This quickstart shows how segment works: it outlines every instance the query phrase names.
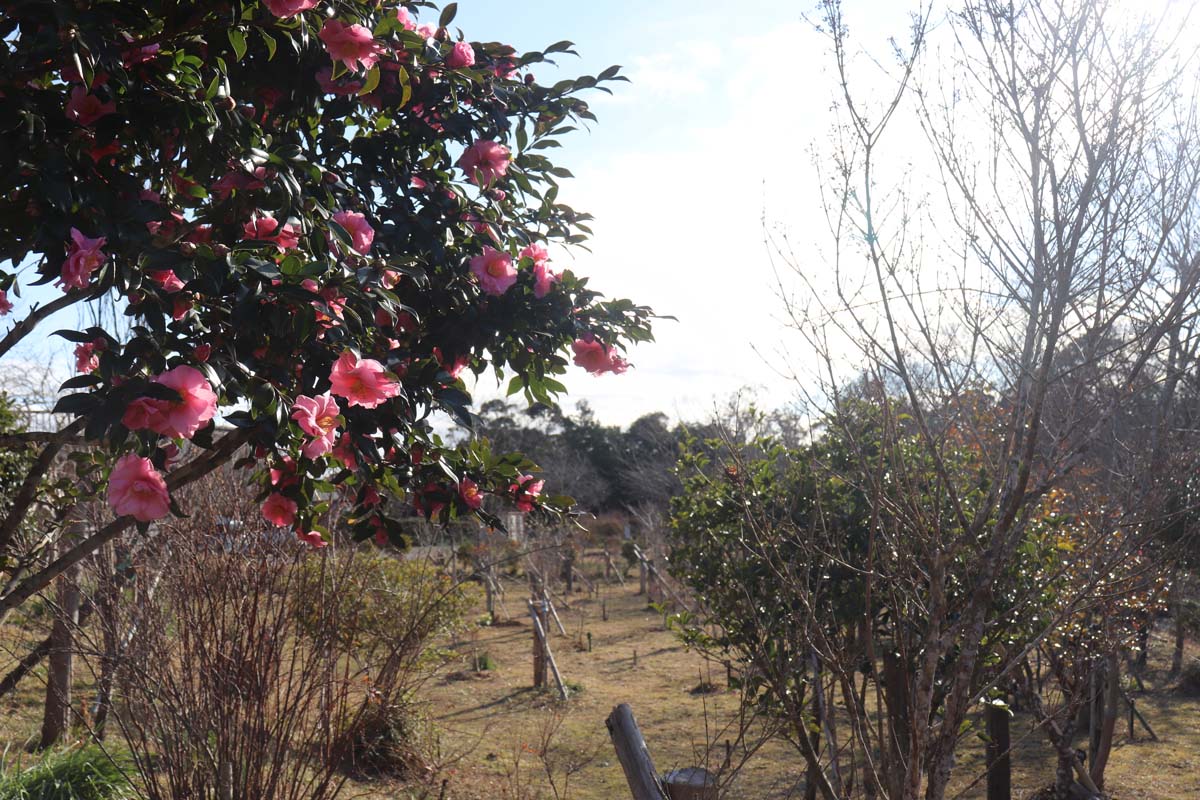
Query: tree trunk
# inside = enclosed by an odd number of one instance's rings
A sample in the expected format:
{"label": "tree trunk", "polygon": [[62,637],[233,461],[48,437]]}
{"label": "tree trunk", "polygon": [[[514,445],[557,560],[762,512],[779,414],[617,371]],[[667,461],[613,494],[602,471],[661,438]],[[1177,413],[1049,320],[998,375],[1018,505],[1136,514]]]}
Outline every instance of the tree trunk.
{"label": "tree trunk", "polygon": [[1120,694],[1120,670],[1116,652],[1107,655],[1104,676],[1104,683],[1103,707],[1098,744],[1089,770],[1093,783],[1100,789],[1104,789],[1104,773],[1111,751],[1116,725]]}
{"label": "tree trunk", "polygon": [[58,581],[56,617],[52,628],[49,655],[48,673],[40,748],[47,748],[61,741],[69,733],[71,709],[71,687],[73,676],[74,633],[78,622],[80,602],[80,596],[77,581],[79,570],[75,564]]}
{"label": "tree trunk", "polygon": [[1182,672],[1185,644],[1185,629],[1183,609],[1183,579],[1180,575],[1174,583],[1171,592],[1172,615],[1174,626],[1174,648],[1170,673],[1170,677],[1175,678]]}

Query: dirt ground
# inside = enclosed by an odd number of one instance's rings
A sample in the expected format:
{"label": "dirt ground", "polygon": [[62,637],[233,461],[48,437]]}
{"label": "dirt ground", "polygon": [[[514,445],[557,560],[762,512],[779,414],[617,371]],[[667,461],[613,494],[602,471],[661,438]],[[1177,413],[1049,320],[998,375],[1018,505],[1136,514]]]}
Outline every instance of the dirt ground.
{"label": "dirt ground", "polygon": [[[726,690],[724,668],[686,650],[664,625],[662,615],[648,606],[633,580],[624,587],[600,587],[600,597],[573,596],[570,609],[558,608],[567,635],[553,634],[551,644],[565,681],[573,689],[571,699],[561,703],[552,692],[532,690],[532,632],[529,617],[521,615],[523,596],[515,584],[506,601],[508,619],[454,645],[464,662],[427,684],[421,696],[438,729],[447,766],[445,798],[539,797],[581,800],[613,800],[630,796],[603,722],[618,702],[631,704],[659,771],[694,765],[718,766],[724,757],[728,727],[737,711],[737,692]],[[1159,738],[1154,743],[1139,726],[1132,741],[1122,720],[1108,772],[1108,789],[1116,800],[1193,800],[1200,797],[1200,699],[1182,697],[1166,688],[1162,660],[1171,652],[1165,631],[1158,631],[1152,643],[1152,658],[1146,693],[1134,699]],[[772,743],[756,753],[728,789],[730,798],[784,798],[803,795],[800,757],[787,745]],[[1042,732],[1032,729],[1029,717],[1019,713],[1013,721],[1015,798],[1027,797],[1052,779],[1054,763]],[[956,772],[955,795],[964,799],[985,797],[983,781],[971,785],[982,772],[983,747],[981,739],[965,747]],[[558,791],[551,787],[539,753],[545,732],[558,716],[561,720],[549,746],[549,765]],[[471,658],[485,653],[496,667],[480,675],[466,669]],[[702,682],[716,684],[714,694],[695,691]],[[706,761],[706,742],[713,742],[712,757]],[[608,611],[609,621],[602,620],[602,602]]]}

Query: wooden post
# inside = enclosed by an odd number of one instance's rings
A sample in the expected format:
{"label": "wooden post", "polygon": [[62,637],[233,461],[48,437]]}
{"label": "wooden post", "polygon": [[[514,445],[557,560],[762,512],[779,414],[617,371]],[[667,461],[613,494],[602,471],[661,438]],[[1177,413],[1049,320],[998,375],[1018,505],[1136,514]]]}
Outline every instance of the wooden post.
{"label": "wooden post", "polygon": [[662,779],[662,783],[670,800],[717,800],[718,794],[717,778],[704,769],[697,766],[669,771]]}
{"label": "wooden post", "polygon": [[643,737],[629,705],[623,703],[615,707],[605,722],[632,794],[633,800],[669,800],[659,778]]}
{"label": "wooden post", "polygon": [[534,626],[535,642],[541,641],[542,671],[542,686],[545,682],[545,668],[547,663],[555,680],[562,701],[568,699],[569,693],[558,669],[550,648],[544,625],[544,609],[538,610],[534,601],[529,601],[529,608]]}
{"label": "wooden post", "polygon": [[[552,616],[562,636],[567,636],[566,632],[553,603],[550,599],[548,593],[543,593],[543,611],[548,609],[550,617]],[[548,620],[543,613],[543,624],[548,628]]]}
{"label": "wooden post", "polygon": [[644,559],[639,558],[639,588],[638,595],[647,595],[647,582],[648,572]]}
{"label": "wooden post", "polygon": [[533,666],[533,684],[535,688],[545,687],[546,678],[545,673],[545,658],[544,633],[539,618],[541,612],[537,607],[539,601],[530,601],[530,609],[533,622],[533,648],[532,652]]}
{"label": "wooden post", "polygon": [[1010,718],[1008,709],[1001,705],[988,703],[985,711],[987,740],[986,753],[987,777],[987,800],[1011,800],[1011,757]]}
{"label": "wooden post", "polygon": [[622,570],[616,567],[611,555],[606,550],[604,554],[606,561],[606,579],[608,576],[608,571],[611,570],[615,575],[622,587],[625,583],[625,579]]}
{"label": "wooden post", "polygon": [[602,621],[608,621],[609,618],[607,608],[607,603],[606,599],[602,601]]}

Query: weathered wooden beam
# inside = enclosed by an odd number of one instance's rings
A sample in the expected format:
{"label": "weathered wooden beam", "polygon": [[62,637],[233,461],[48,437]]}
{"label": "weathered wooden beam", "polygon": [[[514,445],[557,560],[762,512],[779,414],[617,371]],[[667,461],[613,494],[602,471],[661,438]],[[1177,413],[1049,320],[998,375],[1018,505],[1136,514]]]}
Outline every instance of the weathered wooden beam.
{"label": "weathered wooden beam", "polygon": [[632,794],[633,800],[669,800],[657,773],[643,737],[629,705],[623,703],[615,707],[605,722]]}

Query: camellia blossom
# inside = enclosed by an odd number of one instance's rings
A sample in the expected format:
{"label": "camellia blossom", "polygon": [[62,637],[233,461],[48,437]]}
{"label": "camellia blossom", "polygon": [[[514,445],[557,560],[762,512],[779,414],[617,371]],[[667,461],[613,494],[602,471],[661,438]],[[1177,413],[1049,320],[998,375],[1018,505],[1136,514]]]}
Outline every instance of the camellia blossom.
{"label": "camellia blossom", "polygon": [[92,238],[86,237],[77,228],[71,227],[70,234],[72,240],[67,257],[62,266],[59,284],[64,289],[76,288],[81,289],[88,287],[92,272],[104,262],[107,257],[101,248],[106,244],[106,237]]}
{"label": "camellia blossom", "polygon": [[510,161],[510,151],[505,147],[491,140],[478,140],[460,156],[458,164],[465,172],[469,180],[477,185],[487,185],[506,174]]}
{"label": "camellia blossom", "polygon": [[99,357],[95,354],[96,348],[95,343],[88,342],[80,344],[75,348],[74,353],[76,361],[76,370],[80,373],[90,373],[99,367]]}
{"label": "camellia blossom", "polygon": [[121,422],[131,430],[149,429],[164,436],[189,439],[215,416],[217,404],[217,396],[202,372],[190,366],[180,365],[156,377],[154,381],[175,390],[181,396],[179,401],[162,400],[151,398],[138,398],[129,404]]}
{"label": "camellia blossom", "polygon": [[181,279],[175,274],[173,270],[163,270],[149,272],[149,277],[163,289],[169,293],[174,293],[183,289],[185,285]]}
{"label": "camellia blossom", "polygon": [[302,448],[302,454],[308,458],[314,458],[330,453],[334,448],[337,437],[340,409],[338,402],[329,392],[315,397],[305,396],[298,397],[293,405],[291,418],[295,420],[303,431],[314,438]]}
{"label": "camellia blossom", "polygon": [[316,531],[303,532],[297,531],[297,536],[298,540],[308,545],[314,549],[319,549],[327,546],[329,544],[322,537],[320,533]]}
{"label": "camellia blossom", "polygon": [[463,503],[469,508],[473,510],[477,509],[481,506],[483,499],[483,495],[475,482],[469,478],[464,477],[459,483],[458,488],[460,497]]}
{"label": "camellia blossom", "polygon": [[110,506],[119,517],[129,515],[141,522],[150,522],[167,516],[170,509],[169,493],[164,479],[154,467],[150,459],[133,454],[126,454],[119,459],[111,472],[108,485],[107,499]]}
{"label": "camellia blossom", "polygon": [[447,66],[454,69],[469,67],[475,65],[475,58],[474,49],[470,43],[461,41],[454,44],[451,52],[446,58],[445,62]]}
{"label": "camellia blossom", "polygon": [[549,266],[549,252],[543,244],[534,242],[522,249],[519,254],[522,259],[527,258],[531,259],[533,263],[533,270],[535,279],[534,290],[535,298],[544,298],[549,292],[553,284],[560,280],[560,274]]}
{"label": "camellia blossom", "polygon": [[470,267],[472,272],[478,279],[483,290],[488,294],[496,296],[503,295],[517,280],[517,271],[509,254],[495,249],[490,246],[485,246],[483,253],[470,259]]}
{"label": "camellia blossom", "polygon": [[375,233],[363,214],[350,211],[341,211],[333,215],[333,220],[343,227],[350,234],[353,249],[364,255],[369,254]]}
{"label": "camellia blossom", "polygon": [[408,10],[402,6],[397,11],[397,17],[404,30],[415,30],[416,26],[416,22],[412,18]]}
{"label": "camellia blossom", "polygon": [[292,17],[301,12],[309,10],[317,6],[320,0],[264,0],[264,3],[270,12],[280,18],[286,19]]}
{"label": "camellia blossom", "polygon": [[540,495],[544,485],[544,480],[536,480],[530,475],[522,475],[515,484],[510,485],[510,490],[513,494],[518,510],[522,512],[528,512],[534,509],[536,500]]}
{"label": "camellia blossom", "polygon": [[335,445],[332,452],[333,456],[340,460],[346,468],[352,470],[357,469],[358,464],[352,441],[348,434],[342,434]]}
{"label": "camellia blossom", "polygon": [[244,240],[264,241],[273,242],[281,253],[294,248],[299,244],[299,232],[295,226],[289,223],[281,225],[271,215],[255,216],[243,226]]}
{"label": "camellia blossom", "polygon": [[295,501],[278,493],[271,493],[261,507],[261,513],[266,520],[278,527],[290,527],[294,522],[298,507]]}
{"label": "camellia blossom", "polygon": [[336,61],[341,61],[349,70],[369,70],[376,64],[383,49],[381,44],[374,40],[372,32],[364,26],[357,24],[346,25],[334,19],[330,19],[325,22],[319,35],[331,58]]}
{"label": "camellia blossom", "polygon": [[91,126],[100,119],[116,111],[115,101],[102,102],[96,95],[90,93],[82,86],[77,86],[72,89],[65,111],[67,118],[85,127]]}
{"label": "camellia blossom", "polygon": [[610,372],[617,374],[625,373],[629,365],[624,359],[617,354],[614,348],[607,346],[590,335],[588,337],[577,339],[573,342],[572,347],[574,354],[574,363],[594,375],[598,375]]}
{"label": "camellia blossom", "polygon": [[0,290],[0,316],[9,314],[13,310],[13,305],[9,299],[6,290]]}
{"label": "camellia blossom", "polygon": [[403,393],[400,384],[386,371],[381,363],[375,360],[360,358],[351,351],[346,349],[332,367],[330,378],[333,394],[345,398],[350,406],[359,406],[370,409],[376,408],[388,399]]}

